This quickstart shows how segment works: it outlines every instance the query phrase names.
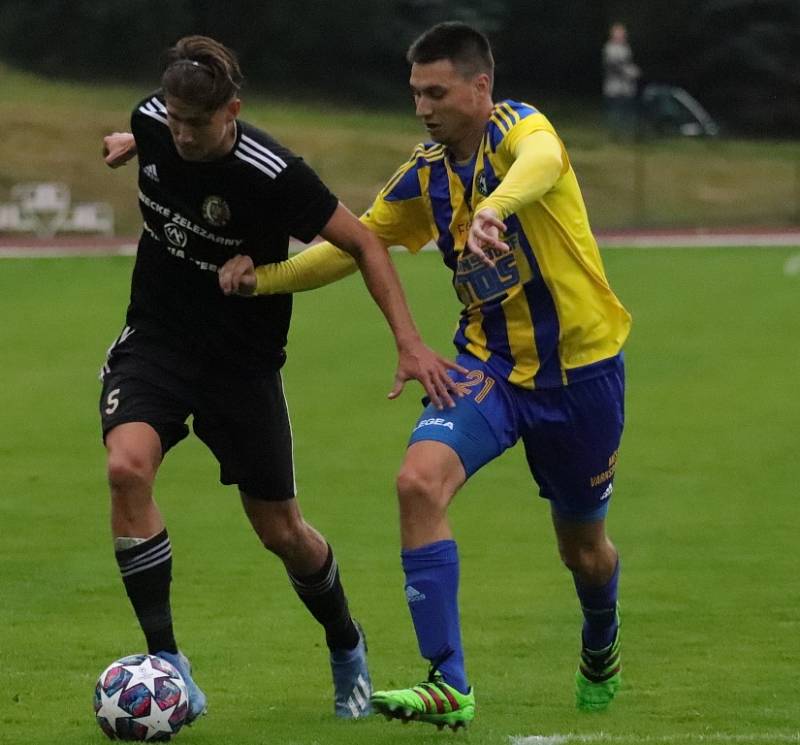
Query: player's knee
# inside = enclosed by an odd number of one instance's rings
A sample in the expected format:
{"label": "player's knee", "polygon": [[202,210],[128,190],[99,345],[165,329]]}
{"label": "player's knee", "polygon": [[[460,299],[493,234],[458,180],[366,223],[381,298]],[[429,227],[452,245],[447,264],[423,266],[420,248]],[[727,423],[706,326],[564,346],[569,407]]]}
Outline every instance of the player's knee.
{"label": "player's knee", "polygon": [[277,520],[256,526],[256,532],[264,548],[283,559],[289,559],[301,553],[306,542],[305,537],[304,524],[289,520]]}
{"label": "player's knee", "polygon": [[439,478],[413,465],[405,464],[397,475],[396,484],[401,513],[416,511],[422,509],[426,511],[440,509],[447,505],[442,493],[443,489]]}
{"label": "player's knee", "polygon": [[425,498],[429,496],[433,488],[432,480],[417,468],[406,464],[401,469],[396,478],[396,485],[398,496],[401,502],[411,499]]}
{"label": "player's knee", "polygon": [[594,584],[602,583],[607,577],[609,565],[613,573],[613,564],[611,564],[604,548],[593,544],[579,544],[577,545],[563,545],[559,547],[561,559],[566,568],[586,582]]}
{"label": "player's knee", "polygon": [[292,534],[285,530],[277,529],[273,528],[260,531],[258,536],[264,548],[280,557],[283,557],[291,553],[291,548],[294,542]]}
{"label": "player's knee", "polygon": [[561,560],[565,567],[573,573],[583,574],[592,563],[592,553],[591,549],[584,546],[561,546],[559,551]]}
{"label": "player's knee", "polygon": [[153,467],[146,459],[128,451],[114,452],[109,454],[107,465],[107,476],[113,495],[120,496],[135,492],[140,492],[142,488],[148,488],[152,482],[154,477]]}

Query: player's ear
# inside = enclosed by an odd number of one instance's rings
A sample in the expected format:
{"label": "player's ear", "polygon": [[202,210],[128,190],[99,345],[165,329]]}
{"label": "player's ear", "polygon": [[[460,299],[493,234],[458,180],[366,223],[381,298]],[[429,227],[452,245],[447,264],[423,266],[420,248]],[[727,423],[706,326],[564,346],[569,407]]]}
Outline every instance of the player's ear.
{"label": "player's ear", "polygon": [[491,79],[489,75],[485,73],[479,73],[474,79],[475,90],[482,95],[487,94],[491,94]]}
{"label": "player's ear", "polygon": [[241,100],[238,98],[233,98],[226,106],[226,112],[228,116],[231,120],[237,118],[240,112],[241,106]]}

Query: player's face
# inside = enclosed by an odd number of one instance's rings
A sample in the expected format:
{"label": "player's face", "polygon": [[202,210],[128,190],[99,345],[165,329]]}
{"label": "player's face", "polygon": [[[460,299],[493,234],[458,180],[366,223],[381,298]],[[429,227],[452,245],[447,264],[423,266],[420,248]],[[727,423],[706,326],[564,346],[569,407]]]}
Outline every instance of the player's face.
{"label": "player's face", "polygon": [[235,136],[234,122],[239,111],[240,101],[235,99],[216,110],[209,111],[200,106],[172,96],[166,96],[167,120],[173,141],[180,156],[187,161],[205,161],[217,159],[227,154],[232,147]]}
{"label": "player's face", "polygon": [[485,125],[487,104],[490,100],[490,83],[488,75],[482,73],[471,77],[465,77],[450,60],[444,59],[429,63],[414,63],[411,68],[410,85],[416,109],[416,114],[423,122],[433,140],[455,149],[466,142],[471,142],[477,132],[482,132]]}

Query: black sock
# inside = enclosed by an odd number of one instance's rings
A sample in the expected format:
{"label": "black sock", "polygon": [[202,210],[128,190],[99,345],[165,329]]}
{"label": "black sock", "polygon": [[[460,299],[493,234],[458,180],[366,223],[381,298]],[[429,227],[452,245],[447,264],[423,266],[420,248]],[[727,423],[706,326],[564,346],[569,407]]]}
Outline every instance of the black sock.
{"label": "black sock", "polygon": [[350,614],[347,602],[341,582],[337,563],[333,555],[332,549],[328,545],[328,554],[322,568],[310,576],[300,577],[288,573],[295,591],[314,617],[325,629],[327,646],[331,649],[355,649],[359,640],[359,634]]}
{"label": "black sock", "polygon": [[154,654],[161,651],[176,653],[177,649],[173,629],[170,604],[170,591],[172,560],[171,544],[166,530],[133,547],[115,552],[125,588],[146,639],[149,654]]}

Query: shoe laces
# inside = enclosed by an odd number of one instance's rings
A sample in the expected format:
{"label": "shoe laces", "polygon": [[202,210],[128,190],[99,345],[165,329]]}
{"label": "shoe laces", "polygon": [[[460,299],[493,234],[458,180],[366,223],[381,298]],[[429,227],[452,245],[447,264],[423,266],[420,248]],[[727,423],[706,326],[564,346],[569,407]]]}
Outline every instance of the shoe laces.
{"label": "shoe laces", "polygon": [[443,681],[443,677],[439,670],[440,666],[450,658],[454,652],[454,650],[448,650],[447,652],[432,660],[429,668],[426,682],[437,684]]}

